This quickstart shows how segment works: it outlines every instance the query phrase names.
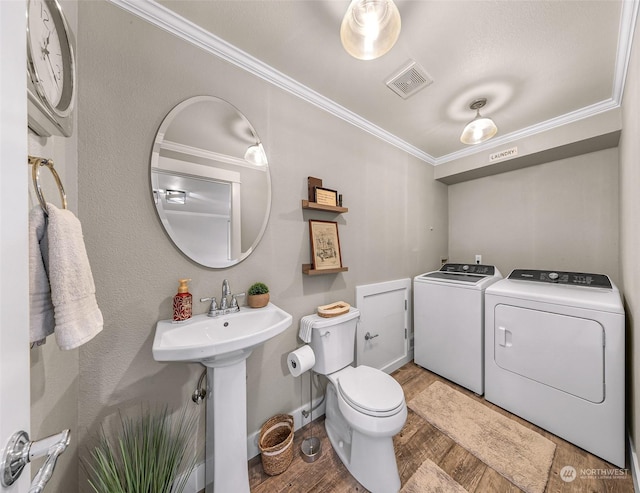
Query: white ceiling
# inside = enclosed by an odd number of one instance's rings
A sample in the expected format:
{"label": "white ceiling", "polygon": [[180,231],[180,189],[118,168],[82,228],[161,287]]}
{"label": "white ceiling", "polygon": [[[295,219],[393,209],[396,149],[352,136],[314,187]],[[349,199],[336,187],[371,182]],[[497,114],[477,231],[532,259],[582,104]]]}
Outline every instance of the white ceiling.
{"label": "white ceiling", "polygon": [[[582,117],[619,103],[636,6],[631,0],[473,0],[396,0],[402,19],[402,30],[398,41],[389,53],[376,60],[363,61],[353,58],[342,48],[339,37],[340,22],[350,0],[159,0],[161,5],[249,55],[253,65],[290,77],[298,91],[316,93],[342,110],[356,114],[355,119],[412,148],[426,161],[437,164],[469,152],[458,138],[465,124],[476,115],[467,106],[476,98],[485,97],[489,100],[482,113],[493,118],[499,129],[497,142],[504,142],[556,120],[565,121]],[[385,81],[410,60],[416,60],[435,82],[406,100],[398,96],[385,85]]]}

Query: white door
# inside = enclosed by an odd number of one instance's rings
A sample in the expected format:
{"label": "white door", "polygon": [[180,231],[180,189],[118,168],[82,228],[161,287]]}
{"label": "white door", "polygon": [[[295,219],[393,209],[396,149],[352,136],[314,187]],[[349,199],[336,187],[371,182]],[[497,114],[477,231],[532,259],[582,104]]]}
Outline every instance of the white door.
{"label": "white door", "polygon": [[[0,385],[0,448],[3,458],[7,442],[14,433],[22,430],[29,431],[30,422],[28,320],[28,251],[27,230],[28,196],[26,85],[26,2],[22,0],[10,1],[0,1]],[[28,492],[30,475],[28,467],[14,485],[9,488],[0,487],[0,491],[19,493]]]}

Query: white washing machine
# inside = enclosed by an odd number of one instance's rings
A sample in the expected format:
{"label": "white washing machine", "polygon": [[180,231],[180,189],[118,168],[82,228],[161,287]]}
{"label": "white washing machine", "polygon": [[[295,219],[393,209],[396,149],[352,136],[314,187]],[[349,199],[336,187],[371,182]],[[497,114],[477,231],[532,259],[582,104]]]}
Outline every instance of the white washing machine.
{"label": "white washing machine", "polygon": [[484,292],[488,287],[503,277],[495,266],[472,264],[446,264],[439,270],[414,277],[414,359],[415,363],[481,395],[484,390]]}
{"label": "white washing machine", "polygon": [[539,426],[620,467],[625,467],[625,417],[624,412],[625,390],[625,329],[624,310],[618,289],[606,275],[516,269],[506,278],[487,289],[485,295],[485,399]]}

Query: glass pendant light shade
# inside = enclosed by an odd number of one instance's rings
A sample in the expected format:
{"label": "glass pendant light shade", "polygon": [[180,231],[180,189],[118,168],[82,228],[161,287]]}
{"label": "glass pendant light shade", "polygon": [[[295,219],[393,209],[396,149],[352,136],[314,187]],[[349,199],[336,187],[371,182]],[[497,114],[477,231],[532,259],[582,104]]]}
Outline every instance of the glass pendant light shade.
{"label": "glass pendant light shade", "polygon": [[267,160],[265,152],[261,142],[259,142],[251,146],[246,150],[244,158],[248,162],[255,165],[260,166],[264,166],[267,164]]}
{"label": "glass pendant light shade", "polygon": [[476,117],[466,125],[460,137],[460,141],[465,144],[471,145],[483,142],[495,136],[498,130],[492,119],[481,115],[479,109],[483,107],[486,103],[486,99],[480,99],[475,101],[470,105],[470,109],[475,109],[477,113]]}
{"label": "glass pendant light shade", "polygon": [[380,57],[389,51],[398,39],[401,27],[401,20],[399,12],[393,0],[352,0],[343,19],[340,32],[342,44],[347,52],[356,58],[363,60],[370,60]]}

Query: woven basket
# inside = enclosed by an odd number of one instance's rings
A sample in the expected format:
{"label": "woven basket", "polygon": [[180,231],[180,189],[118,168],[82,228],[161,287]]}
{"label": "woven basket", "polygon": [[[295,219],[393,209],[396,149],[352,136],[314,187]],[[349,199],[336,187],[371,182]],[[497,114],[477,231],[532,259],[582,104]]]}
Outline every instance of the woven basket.
{"label": "woven basket", "polygon": [[265,422],[261,429],[259,437],[258,444],[261,454],[262,462],[265,473],[271,476],[280,474],[286,470],[291,463],[293,458],[294,421],[292,415],[281,414],[274,416]]}

